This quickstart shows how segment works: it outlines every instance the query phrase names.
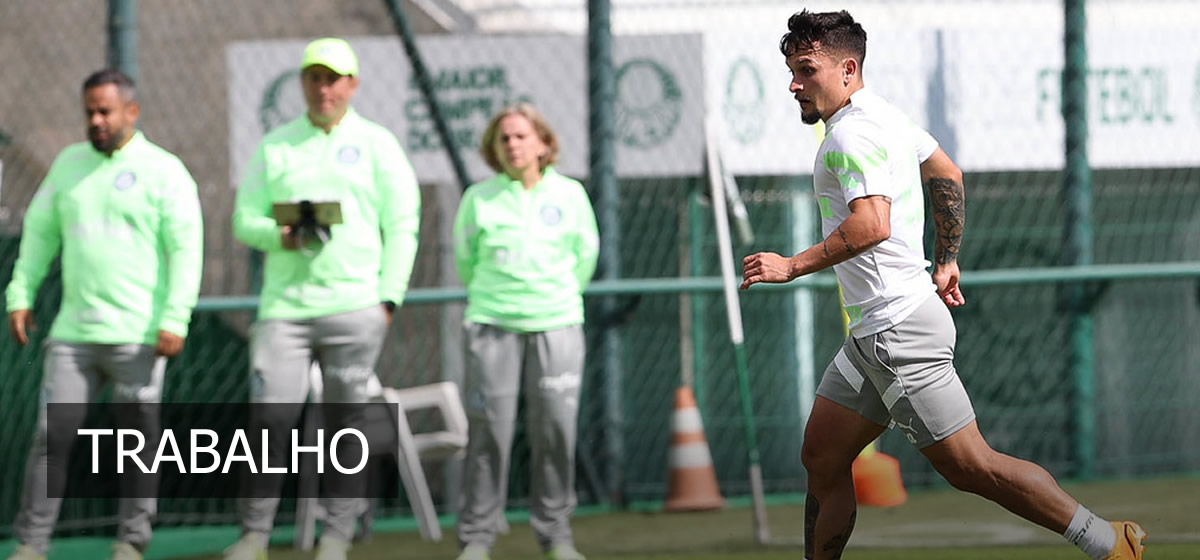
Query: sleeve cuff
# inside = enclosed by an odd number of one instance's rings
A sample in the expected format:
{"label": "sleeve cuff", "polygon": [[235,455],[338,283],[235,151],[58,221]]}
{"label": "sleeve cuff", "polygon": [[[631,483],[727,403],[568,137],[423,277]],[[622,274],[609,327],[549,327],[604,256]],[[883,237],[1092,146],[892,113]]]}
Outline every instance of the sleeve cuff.
{"label": "sleeve cuff", "polygon": [[172,319],[168,319],[164,318],[160,323],[159,330],[170,332],[186,339],[188,332],[188,321],[183,321]]}
{"label": "sleeve cuff", "polygon": [[10,312],[18,310],[28,310],[33,308],[33,301],[29,301],[25,298],[9,297],[6,303],[6,312]]}
{"label": "sleeve cuff", "polygon": [[381,304],[386,305],[390,302],[397,307],[402,306],[406,292],[402,292],[396,293],[391,293],[381,294],[379,298]]}
{"label": "sleeve cuff", "polygon": [[6,310],[9,312],[16,310],[27,309],[32,309],[35,302],[34,296],[26,287],[26,283],[14,280],[9,285],[5,293],[5,298]]}

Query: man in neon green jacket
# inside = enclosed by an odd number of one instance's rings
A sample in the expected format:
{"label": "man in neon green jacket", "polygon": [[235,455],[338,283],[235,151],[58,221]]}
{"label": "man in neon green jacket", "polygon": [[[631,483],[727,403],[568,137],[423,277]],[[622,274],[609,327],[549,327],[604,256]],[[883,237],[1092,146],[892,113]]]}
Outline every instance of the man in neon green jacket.
{"label": "man in neon green jacket", "polygon": [[[37,433],[26,472],[25,493],[13,530],[21,543],[10,559],[44,559],[61,504],[66,475],[65,458],[49,451],[66,448],[86,419],[86,403],[94,401],[105,383],[114,384],[113,401],[136,412],[114,416],[147,436],[147,450],[157,449],[158,413],[166,359],[180,353],[197,298],[201,279],[203,230],[196,184],[179,158],[148,141],[135,127],[139,112],[133,81],[119,71],[110,69],[91,74],[82,87],[89,143],[76,143],[61,151],[26,212],[19,254],[6,293],[10,332],[21,346],[28,342],[35,296],[55,256],[61,251],[62,303],[48,335]],[[121,497],[119,525],[112,558],[123,560],[139,559],[151,536],[151,521],[156,511],[153,485],[147,490],[121,489]],[[48,422],[46,405],[50,403],[81,403],[76,407],[56,407],[53,423]],[[155,484],[149,476],[136,484]],[[48,446],[48,439],[60,442],[69,443]]]}
{"label": "man in neon green jacket", "polygon": [[585,353],[583,293],[596,267],[599,246],[595,215],[583,185],[558,173],[552,166],[559,150],[556,136],[540,114],[527,103],[501,109],[484,131],[481,154],[498,175],[468,188],[460,205],[454,227],[456,266],[469,295],[465,318],[467,361],[463,390],[469,421],[469,436],[464,467],[463,498],[458,518],[459,560],[487,560],[502,521],[518,396],[524,394],[531,454],[530,524],[547,560],[584,560],[574,546],[569,520],[577,502],[574,489],[576,427]]}
{"label": "man in neon green jacket", "polygon": [[[309,391],[309,371],[314,360],[321,366],[325,403],[363,403],[393,312],[405,295],[417,247],[420,199],[416,177],[393,133],[359,115],[348,105],[358,86],[358,61],[351,47],[342,39],[326,38],[308,44],[301,63],[301,84],[308,108],[307,113],[267,134],[246,169],[237,195],[232,227],[236,238],[266,255],[259,314],[252,341],[251,402],[265,404],[252,413],[250,434],[271,429],[270,463],[289,464],[289,430],[295,427]],[[263,558],[279,500],[283,477],[256,477],[252,495],[240,500],[243,535],[226,553],[226,559],[250,560]],[[361,500],[366,488],[349,489],[327,503],[318,559],[345,559]],[[342,222],[323,230],[276,223],[272,215],[274,203],[337,201],[340,205]],[[325,408],[325,432],[329,435],[362,422],[360,407]],[[337,452],[355,455],[345,444],[354,437],[342,439]]]}

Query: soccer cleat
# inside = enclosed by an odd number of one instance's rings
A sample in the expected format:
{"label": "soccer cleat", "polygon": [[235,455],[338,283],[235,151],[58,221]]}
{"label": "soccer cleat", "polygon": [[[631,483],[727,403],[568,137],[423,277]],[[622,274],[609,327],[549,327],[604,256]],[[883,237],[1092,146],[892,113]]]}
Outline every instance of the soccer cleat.
{"label": "soccer cleat", "polygon": [[562,544],[553,546],[543,557],[544,560],[587,560],[572,544]]}
{"label": "soccer cleat", "polygon": [[266,534],[254,532],[247,532],[242,535],[239,540],[229,547],[224,552],[224,560],[267,560],[267,553],[266,549],[268,538]]}
{"label": "soccer cleat", "polygon": [[131,544],[126,542],[117,542],[113,544],[110,560],[143,560],[143,556],[141,552]]}
{"label": "soccer cleat", "polygon": [[489,548],[483,544],[472,543],[465,546],[455,560],[490,560]]}
{"label": "soccer cleat", "polygon": [[30,545],[20,544],[7,559],[9,560],[46,560],[46,555],[39,552]]}
{"label": "soccer cleat", "polygon": [[350,543],[347,540],[328,534],[323,536],[320,540],[314,560],[346,560],[347,556],[347,551],[350,547]]}
{"label": "soccer cleat", "polygon": [[1147,536],[1145,532],[1137,523],[1129,521],[1115,521],[1110,523],[1117,536],[1114,548],[1104,560],[1141,560],[1145,548],[1141,543]]}

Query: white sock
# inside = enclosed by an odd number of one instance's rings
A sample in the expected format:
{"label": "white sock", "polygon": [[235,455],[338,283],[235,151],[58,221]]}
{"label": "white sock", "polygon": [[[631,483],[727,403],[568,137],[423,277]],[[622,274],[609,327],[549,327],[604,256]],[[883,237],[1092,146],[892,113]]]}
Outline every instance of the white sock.
{"label": "white sock", "polygon": [[1070,542],[1078,547],[1093,560],[1102,560],[1112,551],[1116,541],[1116,535],[1110,523],[1095,515],[1080,503],[1063,536]]}

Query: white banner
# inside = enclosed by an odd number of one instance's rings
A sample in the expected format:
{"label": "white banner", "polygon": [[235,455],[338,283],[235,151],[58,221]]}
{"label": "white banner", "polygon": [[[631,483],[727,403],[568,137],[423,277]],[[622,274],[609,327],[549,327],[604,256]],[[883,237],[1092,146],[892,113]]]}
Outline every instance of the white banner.
{"label": "white banner", "polygon": [[[864,71],[864,82],[930,131],[965,171],[1048,170],[1064,166],[1064,126],[1061,110],[1062,31],[1024,27],[1007,29],[989,28],[946,31],[927,29],[870,32]],[[1089,36],[1089,160],[1095,168],[1200,166],[1200,34],[1122,28],[1094,30]],[[746,34],[706,34],[708,110],[718,112],[726,164],[738,174],[810,174],[818,140],[800,121],[798,108],[787,89],[790,77],[773,35],[758,39]]]}
{"label": "white banner", "polygon": [[[815,129],[800,122],[799,110],[788,89],[790,77],[778,48],[779,34],[746,31],[696,35],[622,36],[615,39],[617,170],[623,177],[696,176],[703,172],[703,130],[704,114],[714,115],[724,163],[738,175],[810,175],[818,140]],[[1063,47],[1060,30],[1021,28],[879,30],[870,34],[864,71],[865,83],[929,130],[965,171],[1057,170],[1063,165],[1064,127],[1059,106]],[[1099,168],[1189,166],[1200,164],[1200,33],[1162,33],[1155,29],[1096,29],[1089,37],[1089,155],[1092,166]],[[479,137],[492,112],[516,100],[530,100],[544,112],[561,139],[560,170],[576,178],[587,176],[588,120],[585,43],[580,36],[454,36],[422,38],[419,43],[454,134],[465,147],[462,153],[473,181],[491,176],[477,152]],[[395,131],[423,182],[453,183],[456,179],[398,40],[394,38],[351,39],[360,59],[362,82],[354,105],[359,112]],[[234,42],[228,49],[232,178],[235,182],[264,131],[304,112],[296,66],[304,41]]]}
{"label": "white banner", "polygon": [[[1200,49],[1200,33],[1171,32],[1167,29],[1121,27],[1088,34],[1088,153],[1093,168],[1194,166],[1200,163]],[[946,88],[957,96],[954,112],[959,145],[958,162],[966,170],[1054,169],[1063,167],[1065,127],[1061,114],[1061,72],[1063,65],[1062,31],[1025,29],[957,31],[947,33],[948,52],[953,53],[953,79]]]}
{"label": "white banner", "polygon": [[[546,117],[560,138],[560,170],[569,176],[586,177],[588,169],[588,114],[587,65],[584,38],[568,36],[522,37],[475,36],[422,38],[418,42],[424,62],[432,75],[443,110],[474,182],[493,175],[477,152],[480,137],[490,116],[502,106],[520,100],[532,101]],[[621,37],[615,42],[617,171],[622,176],[674,176],[699,174],[703,163],[702,75],[696,71],[702,42],[699,35]],[[457,181],[398,38],[361,38],[349,40],[360,59],[361,86],[352,104],[360,114],[389,128],[399,137],[421,182],[452,183]],[[305,111],[296,68],[306,41],[264,41],[231,44],[227,49],[230,88],[231,180],[237,185],[243,164],[249,159],[265,131],[299,116]]]}

